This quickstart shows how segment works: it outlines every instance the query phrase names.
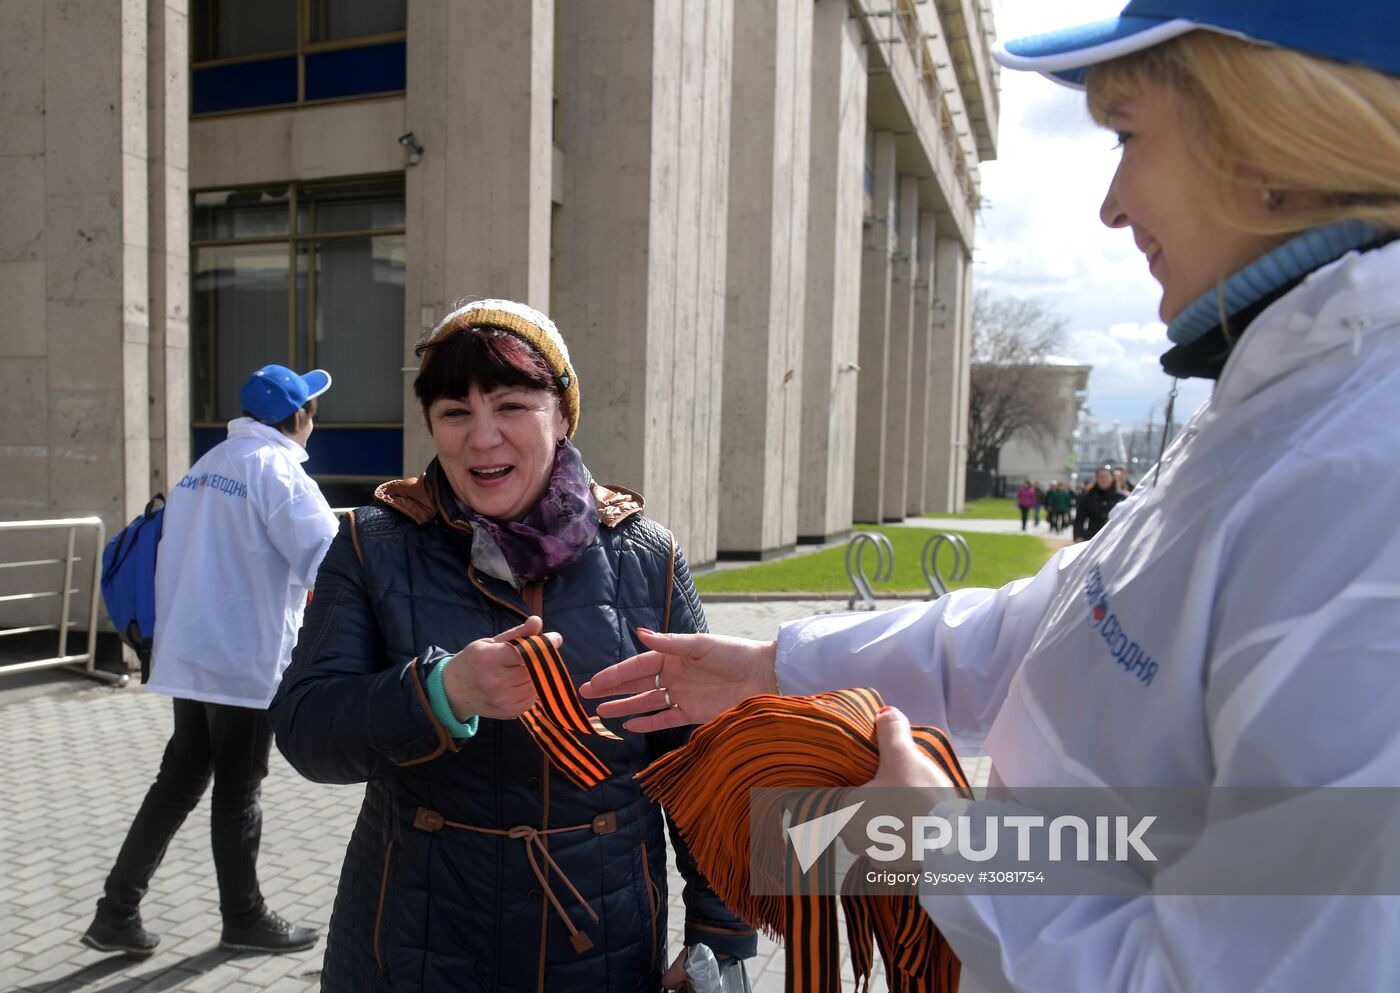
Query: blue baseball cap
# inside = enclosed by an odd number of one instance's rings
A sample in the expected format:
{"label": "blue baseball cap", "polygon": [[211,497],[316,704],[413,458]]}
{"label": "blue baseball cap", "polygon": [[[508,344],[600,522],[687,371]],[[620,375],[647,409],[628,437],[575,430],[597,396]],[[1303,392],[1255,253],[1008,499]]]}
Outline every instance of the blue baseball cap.
{"label": "blue baseball cap", "polygon": [[324,393],[331,385],[331,376],[323,370],[313,370],[302,375],[278,364],[269,364],[252,373],[240,391],[241,408],[263,423],[274,425],[284,420],[306,404],[310,399]]}
{"label": "blue baseball cap", "polygon": [[1001,65],[1011,69],[1036,71],[1067,85],[1082,89],[1086,67],[1154,46],[1192,30],[1210,30],[1255,42],[1363,66],[1400,77],[1400,0],[1131,0],[1117,17],[997,44],[992,54]]}

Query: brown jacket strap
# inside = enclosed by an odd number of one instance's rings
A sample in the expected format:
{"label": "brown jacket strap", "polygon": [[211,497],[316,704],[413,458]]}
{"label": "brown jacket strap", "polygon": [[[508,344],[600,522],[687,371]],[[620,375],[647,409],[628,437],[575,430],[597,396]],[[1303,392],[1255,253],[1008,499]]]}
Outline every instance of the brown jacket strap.
{"label": "brown jacket strap", "polygon": [[357,559],[363,569],[364,563],[363,555],[358,535],[357,523],[354,510],[350,510],[347,514],[352,545]]}
{"label": "brown jacket strap", "polygon": [[528,611],[534,615],[542,617],[543,609],[543,583],[527,583],[520,591]]}

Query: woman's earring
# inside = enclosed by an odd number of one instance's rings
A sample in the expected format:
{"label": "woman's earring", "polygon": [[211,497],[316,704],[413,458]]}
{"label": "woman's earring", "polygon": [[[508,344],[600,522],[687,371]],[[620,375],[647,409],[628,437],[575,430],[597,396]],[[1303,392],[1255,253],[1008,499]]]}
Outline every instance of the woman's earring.
{"label": "woman's earring", "polygon": [[562,448],[566,444],[567,438],[562,437],[556,441],[556,448]]}
{"label": "woman's earring", "polygon": [[1284,194],[1268,187],[1263,187],[1260,190],[1261,201],[1267,210],[1274,211],[1278,210],[1284,202]]}

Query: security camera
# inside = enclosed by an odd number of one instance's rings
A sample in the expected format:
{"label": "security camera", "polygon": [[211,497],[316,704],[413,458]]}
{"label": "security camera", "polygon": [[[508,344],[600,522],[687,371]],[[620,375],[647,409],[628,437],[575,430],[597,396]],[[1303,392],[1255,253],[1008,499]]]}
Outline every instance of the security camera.
{"label": "security camera", "polygon": [[424,149],[422,145],[418,143],[414,132],[410,131],[398,137],[397,142],[409,150],[408,165],[416,165],[421,159]]}

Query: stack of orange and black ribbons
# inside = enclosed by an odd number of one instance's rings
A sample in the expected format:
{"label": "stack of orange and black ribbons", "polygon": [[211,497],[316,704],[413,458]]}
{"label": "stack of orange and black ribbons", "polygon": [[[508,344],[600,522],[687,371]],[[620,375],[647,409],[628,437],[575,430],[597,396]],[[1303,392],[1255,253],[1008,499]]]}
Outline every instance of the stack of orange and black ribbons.
{"label": "stack of orange and black ribbons", "polygon": [[552,763],[580,788],[587,790],[612,775],[611,771],[578,736],[593,735],[620,741],[618,736],[604,726],[601,720],[585,711],[562,658],[550,640],[540,634],[510,641],[511,646],[520,656],[534,685],[539,701],[519,718]]}
{"label": "stack of orange and black ribbons", "polygon": [[[835,897],[829,895],[835,872],[829,858],[821,859],[809,874],[798,865],[795,849],[784,844],[781,812],[786,808],[797,825],[841,807],[847,788],[870,781],[880,762],[873,723],[883,703],[878,693],[867,689],[838,691],[809,697],[755,696],[697,729],[687,745],[663,756],[638,775],[646,792],[667,810],[716,893],[748,923],[786,941],[786,990],[825,993],[841,990]],[[957,989],[959,961],[917,902],[917,895],[868,895],[852,892],[851,884],[864,874],[851,870],[842,899],[857,988],[868,987],[877,942],[892,990],[914,993],[952,993]],[[963,796],[971,796],[968,782],[944,733],[932,727],[913,728],[916,743],[949,777]],[[751,831],[756,851],[785,854],[778,866],[750,855]],[[750,806],[750,789],[763,799]]]}

